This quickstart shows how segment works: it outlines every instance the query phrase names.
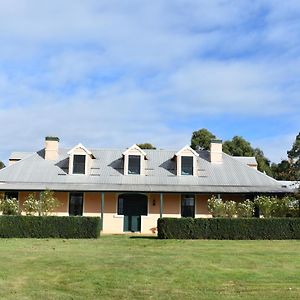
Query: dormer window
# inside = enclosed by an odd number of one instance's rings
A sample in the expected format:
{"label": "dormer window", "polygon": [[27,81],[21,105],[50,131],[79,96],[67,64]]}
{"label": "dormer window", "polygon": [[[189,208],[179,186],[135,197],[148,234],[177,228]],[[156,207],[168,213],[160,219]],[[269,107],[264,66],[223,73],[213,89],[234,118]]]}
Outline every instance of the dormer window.
{"label": "dormer window", "polygon": [[86,155],[74,155],[73,160],[73,174],[85,174],[85,169]]}
{"label": "dormer window", "polygon": [[198,160],[199,154],[189,146],[187,145],[180,150],[176,153],[173,159],[176,161],[176,172],[177,176],[185,176],[189,175],[190,176],[197,176],[198,164]]}
{"label": "dormer window", "polygon": [[193,175],[193,166],[194,162],[193,161],[194,157],[192,156],[181,156],[181,175]]}
{"label": "dormer window", "polygon": [[124,168],[124,175],[145,175],[145,168],[147,157],[146,158],[146,153],[139,147],[135,144],[122,153],[123,154]]}
{"label": "dormer window", "polygon": [[68,152],[69,158],[69,174],[81,174],[86,175],[90,174],[90,170],[92,165],[92,160],[95,158],[91,151],[90,151],[81,144],[79,144],[76,146]]}
{"label": "dormer window", "polygon": [[139,155],[129,155],[128,162],[128,174],[140,174],[141,172],[140,173],[141,160],[141,156]]}

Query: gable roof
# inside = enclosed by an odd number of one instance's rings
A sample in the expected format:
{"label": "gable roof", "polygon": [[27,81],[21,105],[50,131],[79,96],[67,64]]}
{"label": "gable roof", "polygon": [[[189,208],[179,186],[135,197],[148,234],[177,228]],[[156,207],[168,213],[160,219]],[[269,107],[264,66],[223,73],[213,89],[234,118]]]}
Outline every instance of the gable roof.
{"label": "gable roof", "polygon": [[73,153],[75,150],[79,148],[85,151],[88,155],[92,156],[92,152],[90,151],[84,146],[80,143],[78,144],[70,150],[69,150],[67,154],[69,155]]}
{"label": "gable roof", "polygon": [[131,154],[129,153],[133,150],[136,150],[142,154],[144,156],[148,155],[146,153],[146,152],[141,149],[138,145],[134,144],[132,146],[125,150],[122,154],[124,155]]}
{"label": "gable roof", "polygon": [[69,149],[59,149],[59,156],[57,161],[44,160],[39,152],[30,155],[12,165],[0,170],[0,190],[42,190],[46,189],[66,191],[123,191],[158,192],[184,192],[207,193],[260,193],[264,192],[275,193],[289,192],[288,188],[283,188],[278,181],[242,163],[238,159],[223,153],[223,163],[218,165],[210,163],[208,151],[204,150],[197,151],[197,176],[176,176],[176,162],[172,159],[177,151],[167,150],[157,150],[147,149],[147,161],[145,169],[145,176],[137,176],[123,175],[124,170],[123,155],[124,151],[120,149],[96,149],[90,150],[96,158],[92,160],[90,175],[76,175],[68,174],[69,160]]}
{"label": "gable roof", "polygon": [[200,155],[193,149],[188,145],[187,145],[185,146],[181,149],[174,155],[178,156],[182,154],[181,153],[185,151],[186,150],[187,150],[193,154],[193,155],[198,156]]}

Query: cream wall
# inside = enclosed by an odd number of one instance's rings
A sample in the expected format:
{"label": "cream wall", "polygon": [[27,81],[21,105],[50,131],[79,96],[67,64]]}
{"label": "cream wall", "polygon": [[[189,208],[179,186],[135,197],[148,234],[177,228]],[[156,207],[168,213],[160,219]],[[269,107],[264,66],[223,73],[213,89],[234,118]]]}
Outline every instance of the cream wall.
{"label": "cream wall", "polygon": [[[117,214],[118,196],[122,193],[105,192],[104,208],[103,215],[103,233],[118,234],[123,233],[123,227],[124,217]],[[151,234],[157,226],[157,220],[160,216],[160,193],[148,193],[148,216],[141,216],[141,232],[145,234]],[[163,217],[170,217],[181,218],[181,194],[177,193],[163,193]],[[84,192],[83,211],[83,216],[101,216],[101,202],[102,192]],[[209,194],[196,194],[195,199],[195,218],[204,218],[211,217],[208,211],[207,200],[213,195]],[[55,192],[54,194],[60,202],[61,206],[57,208],[54,214],[61,216],[69,216],[69,192]],[[220,196],[224,201],[233,200],[237,202],[241,201],[245,199],[244,195],[230,194],[221,194]],[[39,197],[39,192],[23,191],[19,193],[19,204],[21,209],[23,210],[23,204],[27,196],[31,193],[35,193],[36,197]],[[0,196],[3,195],[0,191]]]}

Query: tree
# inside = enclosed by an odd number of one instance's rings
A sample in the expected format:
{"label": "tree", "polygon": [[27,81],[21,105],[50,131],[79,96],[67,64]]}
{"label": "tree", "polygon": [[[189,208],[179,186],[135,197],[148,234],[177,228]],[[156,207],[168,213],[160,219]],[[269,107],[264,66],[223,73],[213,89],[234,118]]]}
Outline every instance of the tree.
{"label": "tree", "polygon": [[209,150],[210,146],[211,140],[216,138],[216,136],[205,128],[203,128],[201,129],[193,132],[191,140],[191,147],[196,150],[198,148]]}
{"label": "tree", "polygon": [[275,179],[280,180],[296,181],[300,180],[300,131],[299,133],[296,137],[295,141],[292,146],[291,150],[287,151],[288,159],[283,159],[280,163],[276,164],[272,164],[272,168],[273,174]]}
{"label": "tree", "polygon": [[136,145],[142,149],[155,149],[157,148],[150,143],[140,143],[142,144],[138,144]]}
{"label": "tree", "polygon": [[243,137],[238,136],[234,136],[231,141],[229,140],[224,142],[223,145],[223,152],[233,156],[254,156],[255,154],[254,150],[251,146],[250,142],[246,141]]}
{"label": "tree", "polygon": [[296,164],[300,165],[300,135],[300,131],[299,133],[296,137],[295,142],[294,142],[291,150],[287,151],[288,157],[290,159],[294,161],[295,161]]}
{"label": "tree", "polygon": [[257,148],[254,149],[249,142],[242,137],[240,136],[234,136],[231,141],[229,140],[224,142],[223,145],[223,152],[233,156],[254,156],[256,159],[258,166],[258,170],[267,174],[271,176],[272,175],[272,171],[270,165],[270,161],[265,157],[263,152],[261,149]]}

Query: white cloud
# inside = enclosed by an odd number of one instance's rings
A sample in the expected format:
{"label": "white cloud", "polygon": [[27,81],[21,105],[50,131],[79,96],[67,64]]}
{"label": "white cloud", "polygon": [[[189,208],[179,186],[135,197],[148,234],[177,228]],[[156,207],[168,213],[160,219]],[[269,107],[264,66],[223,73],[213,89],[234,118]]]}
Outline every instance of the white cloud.
{"label": "white cloud", "polygon": [[[299,1],[286,1],[284,5],[278,1],[182,1],[178,0],[153,2],[129,1],[68,1],[3,0],[0,7],[0,118],[0,137],[3,142],[0,152],[4,158],[12,150],[29,150],[41,147],[41,140],[48,134],[59,135],[68,147],[80,141],[86,142],[88,146],[118,146],[125,147],[136,142],[150,141],[160,147],[182,146],[188,142],[195,125],[180,127],[178,123],[188,123],[190,118],[200,119],[205,128],[205,120],[228,113],[253,119],[257,116],[268,118],[289,118],[294,128],[298,127],[300,62],[298,57],[300,40],[298,36],[300,22],[298,17]],[[278,158],[281,152],[275,153],[270,146],[270,157]],[[270,139],[277,134],[270,131]]]}

